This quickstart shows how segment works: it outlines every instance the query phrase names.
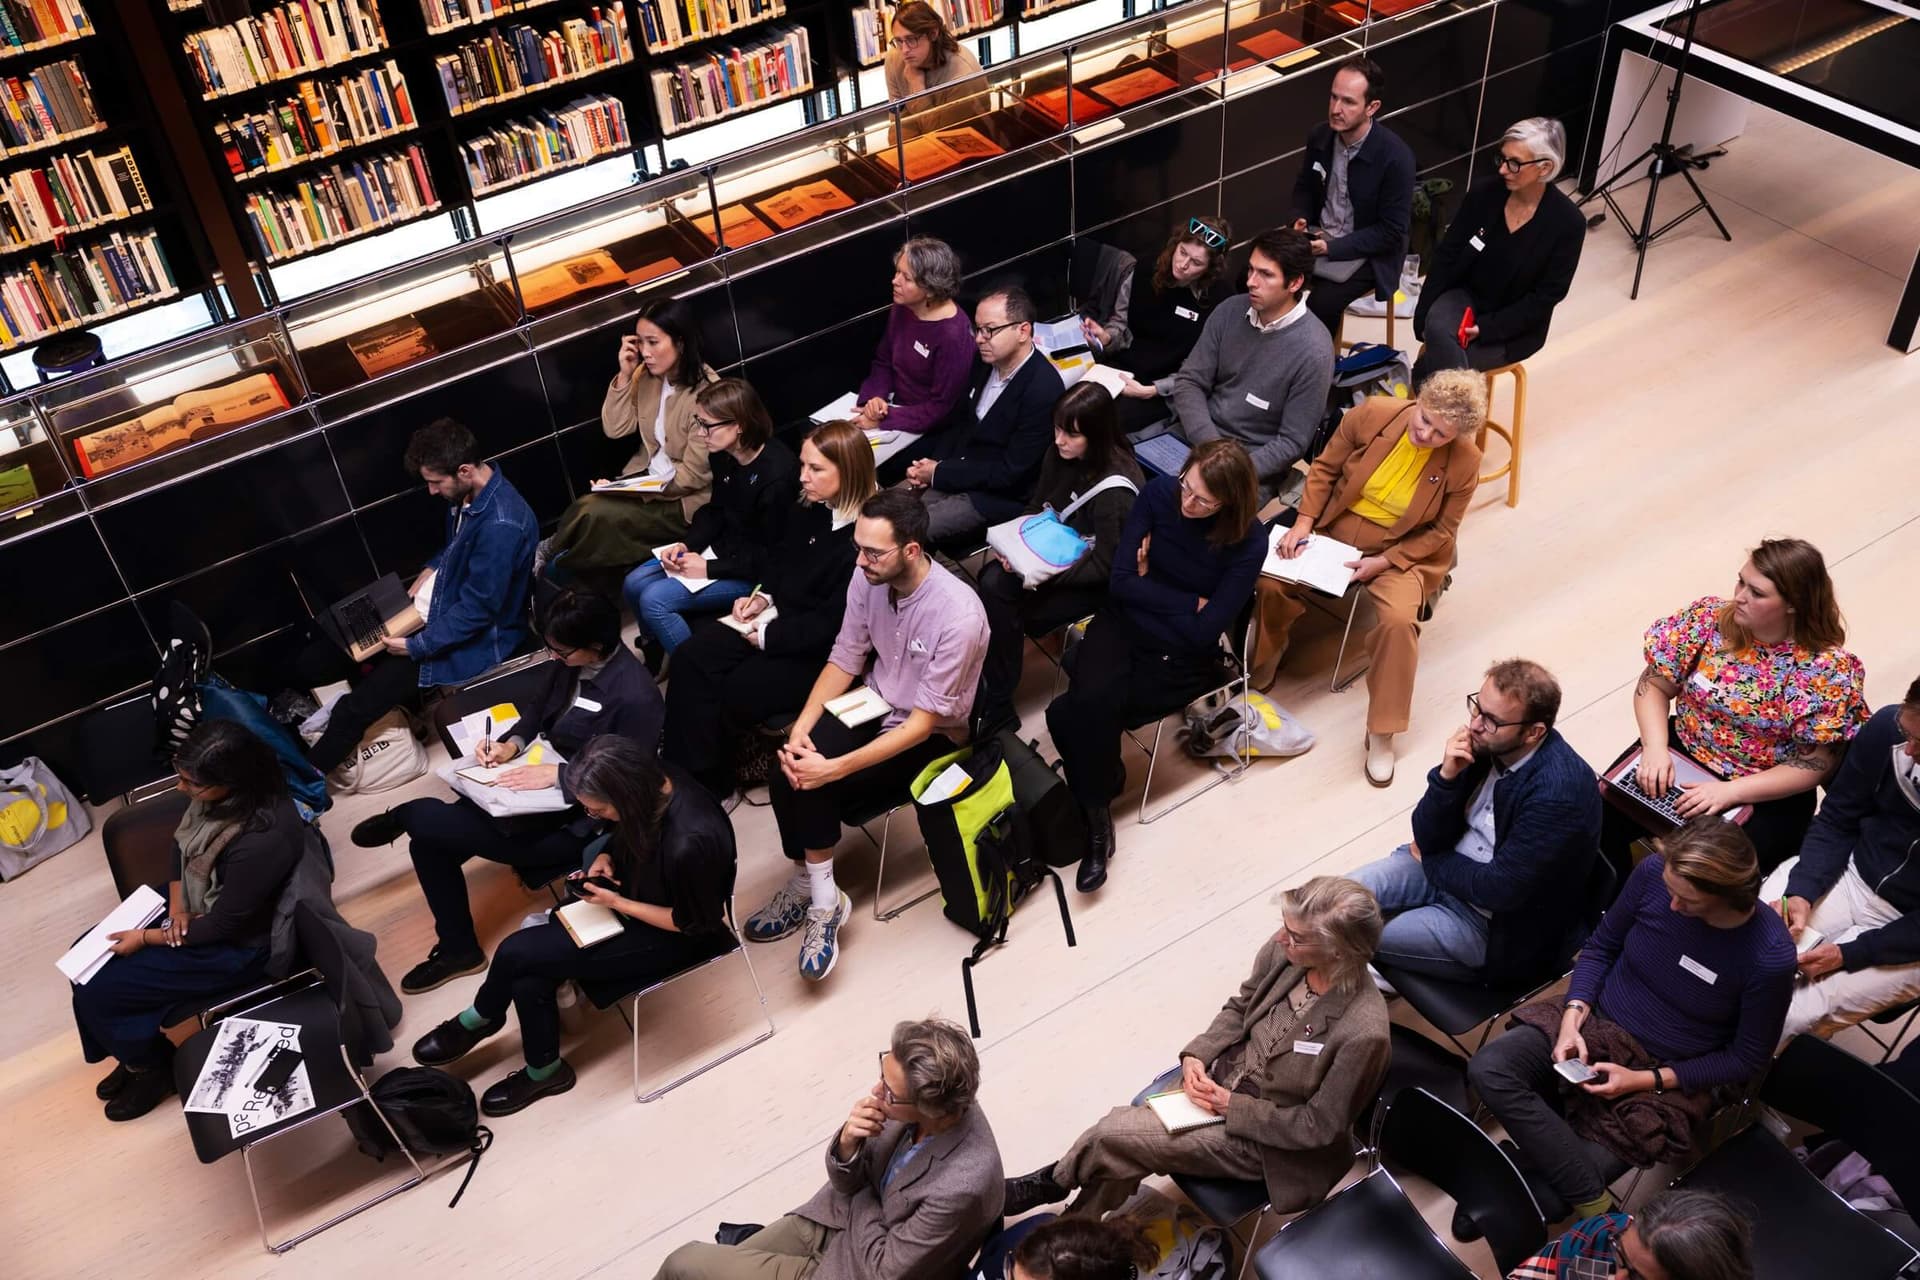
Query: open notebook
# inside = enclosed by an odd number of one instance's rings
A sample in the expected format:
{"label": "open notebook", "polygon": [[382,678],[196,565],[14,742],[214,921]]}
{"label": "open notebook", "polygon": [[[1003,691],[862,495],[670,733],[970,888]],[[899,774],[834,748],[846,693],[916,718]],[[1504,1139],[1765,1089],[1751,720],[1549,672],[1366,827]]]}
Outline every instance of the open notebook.
{"label": "open notebook", "polygon": [[1190,1100],[1183,1090],[1176,1089],[1168,1092],[1152,1095],[1147,1098],[1146,1104],[1160,1120],[1170,1135],[1214,1124],[1224,1124],[1224,1117],[1205,1111]]}

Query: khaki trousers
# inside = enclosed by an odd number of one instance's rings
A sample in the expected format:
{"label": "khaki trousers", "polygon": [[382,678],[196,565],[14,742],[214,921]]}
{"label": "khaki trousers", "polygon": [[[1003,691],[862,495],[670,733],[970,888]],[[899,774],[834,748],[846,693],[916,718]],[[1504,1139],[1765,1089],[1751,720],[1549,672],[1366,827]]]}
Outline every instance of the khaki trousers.
{"label": "khaki trousers", "polygon": [[[1782,1033],[1781,1046],[1798,1033],[1826,1038],[1883,1010],[1920,998],[1920,963],[1865,968],[1857,971],[1837,970],[1813,982],[1797,981]],[[1812,905],[1807,924],[1825,935],[1824,943],[1842,943],[1901,918],[1901,912],[1874,892],[1851,861],[1831,890]],[[1784,862],[1773,872],[1761,891],[1763,908],[1781,900],[1788,879],[1798,860],[1797,856]]]}
{"label": "khaki trousers", "polygon": [[666,1258],[654,1280],[805,1280],[815,1272],[835,1233],[832,1229],[794,1215],[786,1215],[735,1246],[698,1242],[683,1245]]}
{"label": "khaki trousers", "polygon": [[1153,1174],[1190,1174],[1198,1176],[1264,1181],[1261,1151],[1256,1143],[1228,1134],[1224,1124],[1215,1124],[1170,1135],[1148,1106],[1117,1107],[1081,1135],[1055,1168],[1054,1180],[1062,1186],[1082,1190],[1071,1208],[1074,1215],[1098,1217],[1120,1206],[1135,1193],[1142,1179]]}
{"label": "khaki trousers", "polygon": [[[1402,570],[1390,568],[1364,584],[1378,618],[1364,640],[1371,657],[1366,677],[1369,699],[1367,730],[1373,733],[1396,734],[1407,730],[1418,659],[1419,610],[1430,588],[1421,567]],[[1257,632],[1251,675],[1256,688],[1271,683],[1293,626],[1306,609],[1304,599],[1310,588],[1261,576],[1256,589]],[[1375,554],[1387,545],[1387,530],[1348,511],[1317,532],[1354,546],[1364,555]]]}

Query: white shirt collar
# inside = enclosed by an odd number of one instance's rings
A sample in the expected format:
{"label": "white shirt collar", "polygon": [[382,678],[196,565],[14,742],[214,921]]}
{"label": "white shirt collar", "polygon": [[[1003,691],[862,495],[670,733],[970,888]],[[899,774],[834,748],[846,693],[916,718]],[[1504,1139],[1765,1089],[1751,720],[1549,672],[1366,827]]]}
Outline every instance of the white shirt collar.
{"label": "white shirt collar", "polygon": [[1278,332],[1298,321],[1307,312],[1304,293],[1285,314],[1270,323],[1262,324],[1258,318],[1257,310],[1250,304],[1247,310],[1247,318],[1252,327],[1262,333],[1273,333]]}

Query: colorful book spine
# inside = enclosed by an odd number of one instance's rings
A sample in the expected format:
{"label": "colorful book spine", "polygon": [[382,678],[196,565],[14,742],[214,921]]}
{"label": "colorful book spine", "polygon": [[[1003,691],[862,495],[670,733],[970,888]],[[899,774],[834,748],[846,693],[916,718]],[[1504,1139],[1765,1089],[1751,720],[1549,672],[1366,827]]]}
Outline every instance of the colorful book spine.
{"label": "colorful book spine", "polygon": [[63,329],[107,318],[148,302],[176,296],[179,291],[155,231],[115,235],[86,246],[67,249],[0,271],[0,347],[38,340]]}
{"label": "colorful book spine", "polygon": [[649,51],[659,53],[784,17],[786,13],[785,0],[636,0],[635,6],[640,18],[643,42]]}
{"label": "colorful book spine", "polygon": [[245,214],[269,261],[281,261],[389,227],[438,209],[440,202],[418,143],[401,150],[379,153],[313,170],[287,187],[251,192],[245,200]]}
{"label": "colorful book spine", "polygon": [[295,0],[280,7],[260,10],[255,16],[189,34],[182,43],[206,98],[212,99],[280,80],[290,79],[384,49],[387,40],[374,0]]}
{"label": "colorful book spine", "polygon": [[663,133],[672,134],[807,92],[813,87],[811,58],[806,28],[794,26],[769,29],[766,42],[745,47],[732,47],[651,74],[651,81]]}
{"label": "colorful book spine", "polygon": [[397,65],[391,60],[346,76],[324,81],[302,80],[285,97],[270,101],[254,112],[227,117],[215,124],[215,133],[228,168],[237,180],[245,181],[407,132],[417,125],[405,80]]}
{"label": "colorful book spine", "polygon": [[151,205],[129,148],[101,154],[91,150],[58,154],[36,165],[15,170],[0,177],[0,249],[17,249],[50,243],[61,236],[97,227],[148,210]]}
{"label": "colorful book spine", "polygon": [[634,61],[624,6],[590,9],[586,18],[567,19],[558,28],[543,33],[525,24],[495,27],[435,58],[436,71],[449,111],[456,115],[548,85],[585,78],[609,67]]}
{"label": "colorful book spine", "polygon": [[611,95],[598,95],[571,102],[564,107],[507,122],[461,144],[461,156],[472,194],[478,197],[531,181],[548,174],[630,150],[632,143],[622,102]]}
{"label": "colorful book spine", "polygon": [[12,52],[45,47],[82,38],[95,30],[80,0],[4,0],[0,5],[0,57]]}

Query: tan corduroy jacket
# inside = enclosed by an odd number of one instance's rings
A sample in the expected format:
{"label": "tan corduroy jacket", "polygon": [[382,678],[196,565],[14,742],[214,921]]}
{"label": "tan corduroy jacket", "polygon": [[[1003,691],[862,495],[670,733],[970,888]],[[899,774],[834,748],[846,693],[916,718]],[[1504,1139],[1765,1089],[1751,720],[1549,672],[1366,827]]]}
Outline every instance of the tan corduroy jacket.
{"label": "tan corduroy jacket", "polygon": [[[665,450],[676,466],[674,476],[664,496],[679,499],[686,520],[710,499],[711,473],[705,438],[693,434],[694,389],[677,386],[668,401],[664,425]],[[649,468],[654,444],[652,428],[659,411],[664,381],[640,369],[624,388],[618,386],[617,377],[609,382],[601,413],[603,432],[612,439],[634,437],[639,448],[621,471],[626,476]],[[701,382],[714,382],[718,376],[704,365],[701,370]]]}

